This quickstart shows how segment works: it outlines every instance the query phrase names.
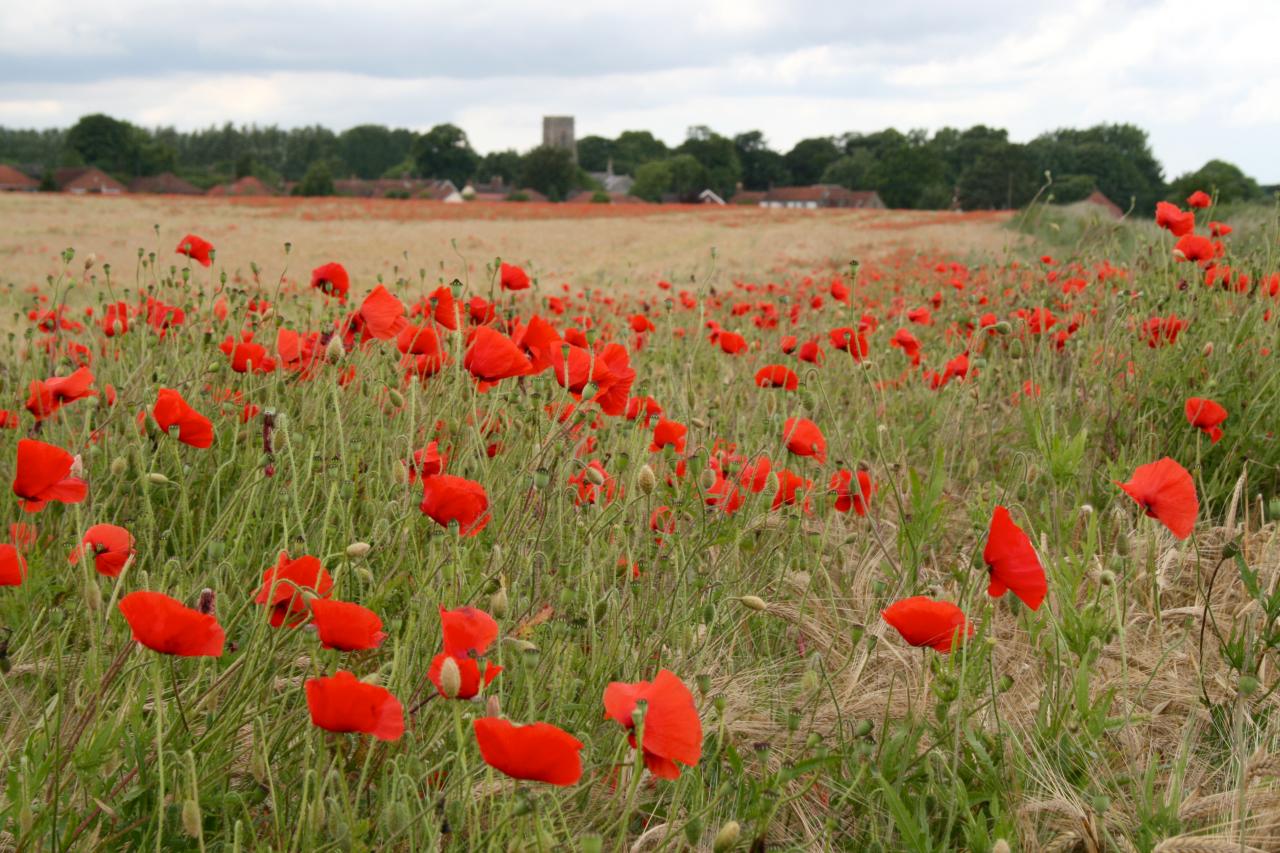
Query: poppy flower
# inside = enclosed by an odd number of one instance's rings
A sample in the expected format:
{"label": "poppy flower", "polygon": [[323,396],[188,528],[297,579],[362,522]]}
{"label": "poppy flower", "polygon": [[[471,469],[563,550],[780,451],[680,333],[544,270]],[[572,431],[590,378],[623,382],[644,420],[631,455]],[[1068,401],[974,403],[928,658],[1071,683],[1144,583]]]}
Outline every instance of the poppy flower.
{"label": "poppy flower", "polygon": [[317,598],[310,601],[312,615],[322,647],[344,651],[366,650],[379,647],[387,635],[382,629],[382,622],[375,612],[358,604]]}
{"label": "poppy flower", "polygon": [[913,367],[919,366],[921,359],[920,341],[908,330],[900,327],[890,340],[890,347],[901,349],[904,355],[908,357]]}
{"label": "poppy flower", "polygon": [[237,342],[230,334],[219,346],[222,352],[228,356],[233,372],[244,373],[251,371],[259,373],[271,373],[275,368],[275,360],[268,355],[265,347],[250,340]]}
{"label": "poppy flower", "polygon": [[1127,483],[1117,483],[1144,511],[1147,516],[1159,520],[1176,538],[1184,540],[1192,534],[1198,512],[1198,502],[1194,482],[1189,472],[1171,458],[1165,457],[1155,462],[1139,466]]}
{"label": "poppy flower", "polygon": [[283,550],[279,555],[277,564],[264,572],[262,586],[255,600],[256,604],[272,607],[270,623],[273,627],[280,627],[288,617],[293,624],[297,622],[308,609],[308,605],[301,591],[306,590],[321,598],[327,597],[334,584],[331,577],[315,556],[305,555],[291,560]]}
{"label": "poppy flower", "polygon": [[662,417],[654,427],[653,438],[649,449],[653,452],[659,451],[668,446],[673,447],[676,453],[684,453],[688,429],[684,424]]}
{"label": "poppy flower", "polygon": [[969,624],[960,608],[953,603],[934,600],[924,596],[915,596],[894,602],[880,613],[888,624],[895,628],[907,643],[915,647],[929,646],[942,653],[949,653],[957,639],[962,639],[974,633],[973,625]]}
{"label": "poppy flower", "polygon": [[88,367],[82,367],[65,377],[54,377],[41,381],[33,381],[30,385],[30,394],[26,404],[27,410],[38,420],[45,419],[60,409],[63,404],[96,394],[91,388],[95,377]]}
{"label": "poppy flower", "polygon": [[21,585],[27,574],[28,569],[26,561],[16,545],[4,543],[0,545],[0,586],[17,586]]}
{"label": "poppy flower", "polygon": [[174,426],[178,427],[178,441],[196,448],[209,448],[215,439],[211,421],[193,409],[177,391],[169,388],[161,388],[151,414],[163,432],[169,433]]}
{"label": "poppy flower", "polygon": [[758,370],[754,378],[756,386],[762,388],[780,388],[790,391],[798,389],[799,379],[796,373],[783,365],[768,365]]}
{"label": "poppy flower", "polygon": [[329,262],[312,270],[310,286],[330,296],[335,297],[341,302],[345,302],[349,291],[349,277],[347,272],[341,264],[334,262]]}
{"label": "poppy flower", "polygon": [[1232,233],[1234,229],[1230,225],[1212,220],[1209,224],[1210,235],[1214,237],[1224,237]]}
{"label": "poppy flower", "polygon": [[403,735],[405,727],[402,704],[390,692],[381,686],[365,683],[349,672],[340,670],[332,676],[309,679],[305,682],[305,691],[312,724],[328,731],[339,733],[360,732],[387,741],[396,741]]}
{"label": "poppy flower", "polygon": [[381,340],[388,340],[396,337],[405,323],[405,305],[388,291],[384,285],[379,284],[365,299],[358,312],[362,328],[368,336]]}
{"label": "poppy flower", "polygon": [[[433,657],[427,673],[428,680],[434,685],[441,696],[464,700],[473,698],[478,695],[482,686],[487,686],[503,671],[502,667],[485,661],[482,670],[479,661],[472,657],[461,657],[441,652]],[[457,666],[460,677],[457,693],[452,696],[448,695],[442,680],[443,666],[448,659],[452,659]]]}
{"label": "poppy flower", "polygon": [[795,455],[805,457],[812,457],[821,463],[826,461],[826,440],[818,426],[812,421],[806,418],[788,418],[784,424],[783,437],[787,449]]}
{"label": "poppy flower", "polygon": [[721,349],[725,354],[734,355],[740,354],[747,351],[748,347],[748,343],[742,335],[735,332],[727,331],[721,331],[718,335],[718,343]]}
{"label": "poppy flower", "polygon": [[489,766],[515,779],[544,782],[555,785],[566,786],[577,784],[582,774],[580,751],[583,747],[582,742],[556,726],[541,722],[524,725],[516,725],[496,717],[481,717],[473,720],[473,728],[482,757]]}
{"label": "poppy flower", "polygon": [[130,626],[134,640],[157,652],[184,657],[221,657],[225,642],[225,634],[215,617],[184,605],[176,599],[158,592],[138,591],[125,596],[118,602],[118,608]]}
{"label": "poppy flower", "polygon": [[504,262],[500,266],[500,285],[503,290],[512,291],[518,291],[528,289],[531,284],[530,278],[521,267]]}
{"label": "poppy flower", "polygon": [[1211,443],[1216,444],[1223,436],[1221,425],[1228,416],[1227,410],[1215,401],[1209,399],[1192,397],[1185,402],[1185,415],[1189,423],[1202,431],[1211,438]]}
{"label": "poppy flower", "polygon": [[512,339],[489,326],[480,326],[474,330],[463,360],[463,366],[479,381],[491,383],[507,378],[529,374],[532,366],[530,360]]}
{"label": "poppy flower", "polygon": [[1173,251],[1176,261],[1200,262],[1211,260],[1217,256],[1217,244],[1208,238],[1197,234],[1188,234],[1181,237],[1175,245]]}
{"label": "poppy flower", "polygon": [[98,573],[108,577],[118,577],[128,560],[135,554],[133,537],[127,529],[113,524],[96,524],[88,528],[79,546],[72,550],[69,556],[69,562],[73,565],[77,564],[82,557],[91,554],[94,560],[95,569]]}
{"label": "poppy flower", "polygon": [[206,267],[210,266],[212,262],[211,254],[214,250],[214,245],[194,234],[189,234],[181,239],[174,252],[184,255]]}
{"label": "poppy flower", "polygon": [[778,486],[770,508],[775,511],[786,505],[795,505],[800,504],[803,510],[807,514],[811,512],[809,491],[813,482],[783,467],[775,470]]}
{"label": "poppy flower", "polygon": [[842,469],[832,475],[829,485],[829,490],[836,495],[835,508],[838,512],[847,513],[851,510],[860,516],[866,516],[869,506],[870,498],[874,488],[870,475],[866,470],[861,469],[856,472],[857,490],[852,489],[855,473]]}
{"label": "poppy flower", "polygon": [[72,504],[82,502],[87,495],[87,484],[84,480],[70,476],[76,458],[64,449],[32,439],[21,439],[18,444],[15,476],[12,488],[25,512],[40,512],[50,500]]}
{"label": "poppy flower", "polygon": [[448,461],[447,454],[439,449],[439,440],[434,439],[425,447],[413,452],[412,458],[408,465],[408,478],[411,483],[418,478],[432,476],[443,473]]}
{"label": "poppy flower", "polygon": [[453,698],[470,699],[479,693],[482,680],[485,687],[502,671],[501,667],[486,662],[482,673],[477,661],[495,641],[499,632],[497,622],[488,614],[474,607],[464,606],[450,610],[441,606],[439,610],[441,622],[443,651],[433,658],[428,671],[428,678],[442,695],[446,695],[441,676],[446,659],[453,658],[458,667],[461,678],[458,691]]}
{"label": "poppy flower", "polygon": [[1176,205],[1166,202],[1158,202],[1156,206],[1156,223],[1159,227],[1169,230],[1175,237],[1181,237],[1190,233],[1194,229],[1195,221],[1195,216],[1193,212],[1180,210]]}
{"label": "poppy flower", "polygon": [[632,683],[612,682],[606,687],[603,698],[606,715],[631,732],[629,738],[632,748],[636,747],[634,714],[641,702],[645,703],[641,747],[646,766],[655,777],[676,780],[680,774],[679,764],[694,766],[699,762],[702,748],[702,727],[692,694],[676,675],[664,669],[659,671],[653,682],[641,681]]}
{"label": "poppy flower", "polygon": [[1014,523],[1007,509],[996,505],[991,521],[983,557],[990,571],[989,596],[999,598],[1009,589],[1033,611],[1038,609],[1048,591],[1045,573],[1034,547],[1025,532]]}
{"label": "poppy flower", "polygon": [[1204,209],[1212,206],[1212,199],[1208,194],[1201,190],[1196,190],[1185,200],[1188,207],[1199,209]]}
{"label": "poppy flower", "polygon": [[460,536],[467,537],[477,535],[491,520],[487,493],[480,483],[460,477],[446,474],[438,474],[422,478],[423,494],[420,510],[442,526],[448,527],[451,522],[457,522]]}

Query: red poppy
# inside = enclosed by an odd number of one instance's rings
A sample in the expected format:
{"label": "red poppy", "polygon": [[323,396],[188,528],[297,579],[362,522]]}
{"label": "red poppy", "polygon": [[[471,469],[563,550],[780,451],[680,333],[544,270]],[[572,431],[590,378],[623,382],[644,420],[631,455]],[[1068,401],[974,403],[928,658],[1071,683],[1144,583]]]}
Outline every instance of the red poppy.
{"label": "red poppy", "polygon": [[1206,237],[1196,234],[1188,234],[1181,237],[1175,245],[1173,252],[1176,260],[1180,261],[1199,262],[1209,261],[1218,256],[1218,246],[1213,241]]}
{"label": "red poppy", "polygon": [[1210,235],[1214,237],[1224,237],[1232,233],[1234,229],[1230,225],[1212,220],[1209,224]]}
{"label": "red poppy", "polygon": [[404,304],[387,290],[384,285],[379,284],[365,299],[358,312],[362,328],[367,336],[382,340],[388,340],[396,337],[406,322]]}
{"label": "red poppy", "polygon": [[211,253],[215,249],[212,244],[196,235],[188,233],[179,243],[174,252],[184,255],[206,267],[210,266],[212,262]]}
{"label": "red poppy", "polygon": [[438,440],[433,439],[427,446],[414,452],[411,460],[408,464],[408,473],[409,481],[412,482],[420,477],[428,477],[443,473],[447,464],[448,459],[446,454],[440,450]]}
{"label": "red poppy", "polygon": [[450,610],[441,606],[439,610],[441,622],[443,651],[433,658],[428,671],[428,678],[442,695],[446,695],[441,679],[442,668],[447,658],[453,658],[458,667],[461,678],[458,692],[454,698],[469,699],[477,695],[482,685],[487,686],[502,671],[501,667],[486,662],[482,673],[478,661],[497,638],[499,630],[496,621],[488,614],[474,607],[464,606]]}
{"label": "red poppy", "polygon": [[583,746],[582,742],[556,726],[540,722],[520,726],[492,716],[473,719],[473,728],[482,757],[488,765],[515,779],[544,782],[555,785],[566,786],[576,784],[582,776],[582,765],[579,753]]}
{"label": "red poppy", "polygon": [[72,550],[68,558],[72,565],[78,564],[82,556],[92,554],[96,572],[109,577],[118,577],[128,560],[135,554],[133,537],[127,529],[113,524],[97,524],[88,528],[79,546]]}
{"label": "red poppy", "polygon": [[842,469],[833,474],[828,489],[836,495],[835,509],[842,513],[847,513],[851,510],[860,516],[865,516],[868,511],[870,499],[875,487],[868,472],[862,468],[855,473],[858,485],[856,492],[852,489],[854,474],[846,469]]}
{"label": "red poppy", "polygon": [[815,458],[820,463],[826,461],[826,440],[818,426],[812,421],[806,418],[788,418],[784,424],[783,437],[787,449],[792,453],[798,456]]}
{"label": "red poppy", "polygon": [[1187,399],[1185,406],[1185,415],[1189,423],[1202,431],[1210,437],[1211,443],[1216,444],[1223,436],[1221,425],[1228,417],[1228,411],[1215,401],[1209,399],[1192,397]]}
{"label": "red poppy", "polygon": [[1165,457],[1158,461],[1140,466],[1136,469],[1127,483],[1116,483],[1142,507],[1147,516],[1159,520],[1177,539],[1186,539],[1192,534],[1198,512],[1198,502],[1194,482],[1189,472],[1171,458]]}
{"label": "red poppy", "polygon": [[215,439],[211,421],[193,409],[177,391],[169,388],[161,388],[152,411],[153,417],[163,432],[169,433],[174,426],[178,427],[178,441],[196,448],[209,448]]}
{"label": "red poppy", "polygon": [[275,369],[275,360],[268,355],[265,347],[250,340],[236,341],[233,336],[228,335],[219,347],[230,359],[232,370],[238,373],[245,373],[251,371],[259,373],[269,373]]}
{"label": "red poppy", "polygon": [[804,513],[810,513],[811,509],[809,492],[813,482],[783,467],[775,470],[778,484],[777,490],[771,504],[771,509],[776,511],[784,505],[801,505]]}
{"label": "red poppy", "polygon": [[605,689],[603,699],[607,716],[631,731],[629,738],[632,747],[636,747],[634,715],[641,702],[645,702],[641,744],[645,765],[655,777],[676,780],[680,774],[679,764],[694,766],[699,762],[702,748],[702,728],[692,694],[676,675],[663,668],[652,682],[640,681],[632,683],[612,682]]}
{"label": "red poppy", "polygon": [[755,374],[754,381],[757,386],[763,388],[781,388],[789,391],[798,389],[799,379],[796,373],[783,365],[768,365],[763,367]]}
{"label": "red poppy", "polygon": [[1201,190],[1196,190],[1186,200],[1187,205],[1192,208],[1203,209],[1210,207],[1212,204],[1212,199],[1208,194]]}
{"label": "red poppy", "polygon": [[886,622],[896,629],[907,643],[915,647],[929,646],[940,652],[947,653],[951,651],[955,641],[974,634],[973,626],[968,624],[962,611],[953,603],[934,600],[924,596],[916,596],[896,601],[880,613]]}
{"label": "red poppy", "polygon": [[516,343],[506,336],[489,326],[480,326],[474,330],[463,360],[463,367],[480,381],[492,383],[507,378],[530,374],[532,365],[529,359]]}
{"label": "red poppy", "polygon": [[530,278],[522,268],[502,261],[500,268],[500,285],[503,290],[516,291],[528,289],[531,284]]}
{"label": "red poppy", "polygon": [[734,355],[740,354],[747,351],[748,347],[747,341],[742,335],[735,332],[727,331],[721,331],[718,335],[718,343],[722,351],[727,354]]}
{"label": "red poppy", "polygon": [[27,410],[39,421],[57,412],[63,404],[96,394],[91,388],[95,377],[88,367],[82,367],[66,377],[54,377],[41,381],[33,381],[29,387],[30,395],[26,403]]}
{"label": "red poppy", "polygon": [[311,287],[319,290],[327,295],[335,297],[341,302],[345,302],[349,291],[349,277],[347,272],[341,264],[334,262],[330,262],[316,268],[311,272]]}
{"label": "red poppy", "polygon": [[20,500],[20,504],[26,512],[40,512],[50,500],[72,504],[82,502],[87,495],[87,484],[84,480],[70,476],[75,459],[69,452],[53,445],[30,439],[21,439],[18,444],[15,477],[12,486],[13,492]]}
{"label": "red poppy", "polygon": [[919,366],[921,358],[920,342],[910,331],[900,327],[890,340],[890,346],[901,350],[910,359],[912,367]]}
{"label": "red poppy", "polygon": [[649,449],[653,452],[660,451],[664,448],[669,446],[674,448],[675,452],[680,453],[685,452],[686,440],[688,430],[686,426],[678,422],[662,417],[654,427],[653,438]]}
{"label": "red poppy", "polygon": [[402,704],[385,688],[359,680],[350,672],[339,670],[334,676],[308,679],[305,686],[308,707],[313,725],[331,732],[344,733],[357,732],[371,735],[384,741],[396,741],[403,735],[405,727]]}
{"label": "red poppy", "polygon": [[305,555],[291,560],[283,550],[279,555],[277,564],[264,572],[262,586],[255,600],[256,604],[269,606],[272,610],[270,620],[271,627],[280,627],[288,617],[291,624],[296,624],[308,609],[307,601],[303,594],[304,590],[322,598],[327,597],[333,585],[332,578],[315,556]]}
{"label": "red poppy", "polygon": [[1038,609],[1048,591],[1045,573],[1034,547],[1025,532],[1014,523],[1007,509],[996,505],[992,518],[983,557],[990,570],[989,596],[999,598],[1009,589],[1033,611]]}
{"label": "red poppy", "polygon": [[185,606],[174,598],[157,592],[139,591],[128,594],[119,601],[118,607],[131,628],[134,640],[157,652],[184,657],[210,656],[221,657],[226,635],[214,616]]}
{"label": "red poppy", "polygon": [[460,535],[465,537],[477,535],[491,520],[487,493],[480,483],[460,477],[446,474],[422,477],[423,495],[420,510],[442,526],[447,527],[453,522],[457,522]]}
{"label": "red poppy", "polygon": [[[470,657],[460,657],[441,652],[434,656],[429,666],[427,676],[442,697],[469,700],[478,695],[482,686],[488,686],[504,669],[486,660],[482,671],[479,661]],[[456,695],[449,697],[446,692],[442,680],[443,665],[451,657],[459,669],[460,679]]]}
{"label": "red poppy", "polygon": [[1180,237],[1190,233],[1194,229],[1195,217],[1193,212],[1180,210],[1176,205],[1166,202],[1158,202],[1156,206],[1156,222],[1159,227],[1167,229],[1175,236]]}
{"label": "red poppy", "polygon": [[317,598],[310,601],[312,616],[321,644],[324,648],[345,651],[367,650],[379,647],[387,635],[382,629],[382,622],[375,612],[358,604]]}
{"label": "red poppy", "polygon": [[17,547],[13,544],[3,543],[0,547],[0,586],[20,586],[25,579],[28,570],[26,561]]}

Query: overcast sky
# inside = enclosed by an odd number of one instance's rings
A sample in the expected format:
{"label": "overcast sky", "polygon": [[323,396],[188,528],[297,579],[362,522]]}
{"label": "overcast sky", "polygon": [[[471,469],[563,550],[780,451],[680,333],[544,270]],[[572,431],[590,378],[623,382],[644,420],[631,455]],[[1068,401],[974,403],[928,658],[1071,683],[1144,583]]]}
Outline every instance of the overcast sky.
{"label": "overcast sky", "polygon": [[8,0],[0,10],[0,125],[68,126],[81,115],[98,110],[139,123],[194,128],[227,121],[290,126],[317,123],[340,130],[366,121],[422,129],[445,120],[460,124],[480,151],[538,145],[542,114],[573,114],[579,136],[645,128],[674,145],[697,123],[727,134],[758,128],[782,151],[804,137],[895,127],[1003,126],[1020,142],[1051,128],[1125,120],[1146,127],[1169,178],[1216,156],[1233,161],[1263,182],[1280,182],[1280,0],[985,0],[634,0],[630,1],[366,0],[210,0],[203,4],[130,0]]}

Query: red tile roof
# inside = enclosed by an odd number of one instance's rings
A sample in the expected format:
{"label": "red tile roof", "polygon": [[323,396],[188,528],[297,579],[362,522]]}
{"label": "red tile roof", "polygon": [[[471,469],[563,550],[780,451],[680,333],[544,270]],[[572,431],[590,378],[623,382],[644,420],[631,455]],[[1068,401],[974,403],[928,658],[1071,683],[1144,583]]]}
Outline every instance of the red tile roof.
{"label": "red tile roof", "polygon": [[0,164],[0,191],[33,191],[39,188],[39,182],[17,169],[7,165]]}

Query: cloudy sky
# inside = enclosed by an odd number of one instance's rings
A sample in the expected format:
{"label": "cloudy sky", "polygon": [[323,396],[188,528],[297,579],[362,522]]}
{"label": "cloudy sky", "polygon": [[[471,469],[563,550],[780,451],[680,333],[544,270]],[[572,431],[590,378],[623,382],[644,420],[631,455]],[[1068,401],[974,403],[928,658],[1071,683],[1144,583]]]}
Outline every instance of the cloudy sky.
{"label": "cloudy sky", "polygon": [[647,128],[674,145],[690,125],[706,124],[726,134],[758,128],[783,151],[802,137],[885,128],[1002,125],[1019,141],[1056,127],[1125,120],[1146,127],[1169,176],[1195,168],[1211,157],[1230,159],[1264,182],[1280,182],[1280,0],[890,0],[649,0],[642,2],[539,0],[359,0],[211,0],[203,4],[124,0],[45,0],[0,8],[0,125],[65,127],[87,112],[102,111],[143,124],[194,128],[214,123],[323,124],[337,130],[368,121],[422,129],[446,120],[462,125],[479,151],[538,145],[542,114],[574,114],[579,136]]}

